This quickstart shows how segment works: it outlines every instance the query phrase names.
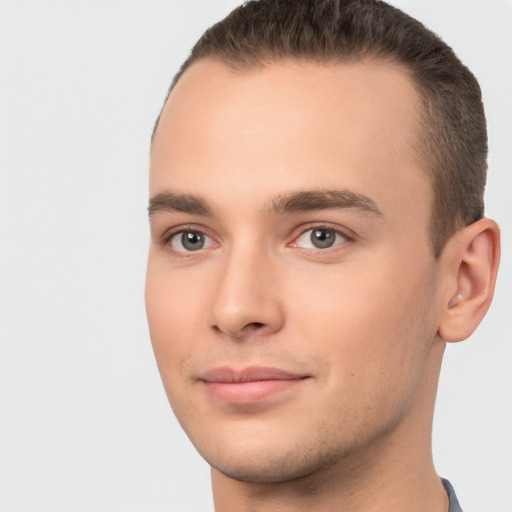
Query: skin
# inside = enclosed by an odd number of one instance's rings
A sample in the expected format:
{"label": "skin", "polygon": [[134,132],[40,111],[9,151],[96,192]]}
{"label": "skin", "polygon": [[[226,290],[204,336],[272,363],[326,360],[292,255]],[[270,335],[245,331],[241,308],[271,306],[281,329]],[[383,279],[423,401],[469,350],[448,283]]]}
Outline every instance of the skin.
{"label": "skin", "polygon": [[[436,260],[427,235],[432,193],[424,164],[412,149],[418,130],[418,95],[404,70],[379,61],[327,65],[291,61],[239,73],[216,61],[204,60],[192,65],[179,80],[163,111],[151,153],[150,184],[151,240],[147,274],[146,301],[151,337],[161,376],[173,410],[194,445],[211,466],[216,511],[254,510],[447,511],[447,497],[433,467],[430,442],[433,408],[445,340],[456,341],[471,333],[489,306],[497,267],[498,229],[488,218],[460,231]],[[278,368],[302,377],[288,388],[247,403],[227,403],[212,393],[203,376],[213,368],[242,369],[253,366]],[[204,236],[204,247],[191,251],[181,242],[183,232]],[[310,235],[315,228],[334,238],[332,247],[318,248]],[[286,200],[299,194],[299,207]]]}

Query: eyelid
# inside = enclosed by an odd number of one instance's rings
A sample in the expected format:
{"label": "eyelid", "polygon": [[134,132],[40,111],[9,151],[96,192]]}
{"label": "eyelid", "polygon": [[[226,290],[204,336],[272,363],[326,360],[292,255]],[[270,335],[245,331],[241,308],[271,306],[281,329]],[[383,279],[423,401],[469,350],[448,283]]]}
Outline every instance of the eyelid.
{"label": "eyelid", "polygon": [[[163,233],[159,240],[159,244],[169,249],[173,253],[182,257],[193,255],[195,253],[200,253],[204,250],[218,245],[216,238],[210,234],[208,230],[202,226],[190,224],[186,225],[181,225],[172,227]],[[185,233],[183,232],[192,232],[199,233],[213,242],[207,247],[199,249],[196,251],[179,251],[172,247],[172,241],[175,236]]]}
{"label": "eyelid", "polygon": [[[311,251],[324,252],[328,252],[331,250],[335,250],[339,245],[344,245],[348,242],[353,242],[357,237],[350,229],[327,223],[315,223],[313,222],[309,224],[300,226],[295,232],[293,236],[292,242],[287,245],[299,249],[303,249]],[[331,247],[323,249],[317,248],[316,249],[299,247],[295,244],[297,240],[308,232],[314,230],[323,230],[332,231],[346,239],[346,242],[337,243]]]}

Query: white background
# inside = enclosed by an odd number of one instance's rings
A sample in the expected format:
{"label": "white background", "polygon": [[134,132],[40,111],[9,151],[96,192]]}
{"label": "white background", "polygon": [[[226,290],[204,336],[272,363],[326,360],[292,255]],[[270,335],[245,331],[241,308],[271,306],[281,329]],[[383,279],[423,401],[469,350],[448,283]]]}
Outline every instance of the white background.
{"label": "white background", "polygon": [[[170,412],[152,356],[144,311],[143,290],[148,233],[146,215],[149,135],[174,72],[204,29],[234,7],[236,1],[114,0],[1,0],[0,9],[0,512],[139,512],[212,510],[208,467],[194,451]],[[512,0],[401,0],[394,3],[423,21],[449,42],[480,79],[488,114],[490,143],[490,171],[487,195],[488,215],[499,221],[503,232],[503,262],[494,304],[478,332],[468,341],[448,347],[441,382],[434,431],[434,448],[438,471],[451,479],[467,512],[512,511],[512,203]]]}

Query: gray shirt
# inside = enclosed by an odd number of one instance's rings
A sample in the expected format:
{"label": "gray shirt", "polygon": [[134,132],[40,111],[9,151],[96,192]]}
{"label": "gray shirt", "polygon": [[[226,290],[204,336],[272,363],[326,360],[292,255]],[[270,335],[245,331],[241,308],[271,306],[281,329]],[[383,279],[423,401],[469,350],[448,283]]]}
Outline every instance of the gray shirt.
{"label": "gray shirt", "polygon": [[449,499],[450,506],[449,507],[449,512],[462,512],[462,510],[457,499],[455,492],[452,486],[448,480],[444,479],[442,479],[443,484],[448,495]]}

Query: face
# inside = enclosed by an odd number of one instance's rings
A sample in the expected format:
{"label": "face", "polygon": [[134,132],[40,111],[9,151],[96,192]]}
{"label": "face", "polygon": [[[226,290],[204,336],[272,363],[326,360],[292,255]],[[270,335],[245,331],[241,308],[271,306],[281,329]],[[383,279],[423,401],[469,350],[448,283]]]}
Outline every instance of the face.
{"label": "face", "polygon": [[216,62],[206,60],[192,65],[179,81],[163,111],[151,154],[150,187],[151,241],[147,275],[146,304],[152,342],[164,386],[176,416],[200,453],[217,470],[238,480],[284,481],[340,463],[402,427],[417,410],[436,331],[436,283],[440,280],[427,235],[431,196],[429,180],[413,150],[418,100],[407,75],[396,67],[373,61],[333,66],[289,62],[238,73]]}

